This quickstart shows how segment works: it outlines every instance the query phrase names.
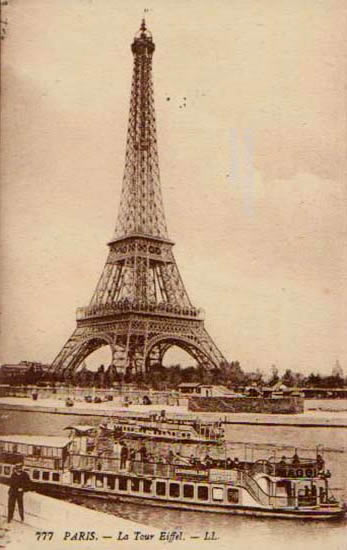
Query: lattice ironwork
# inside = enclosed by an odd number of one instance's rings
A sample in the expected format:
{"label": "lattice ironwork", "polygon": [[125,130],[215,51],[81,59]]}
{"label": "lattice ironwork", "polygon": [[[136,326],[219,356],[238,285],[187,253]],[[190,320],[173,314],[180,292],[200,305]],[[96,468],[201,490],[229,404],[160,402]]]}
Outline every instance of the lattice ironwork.
{"label": "lattice ironwork", "polygon": [[143,20],[140,30],[135,37],[131,47],[134,57],[134,63],[126,150],[125,167],[118,218],[114,237],[109,243],[109,253],[102,273],[89,305],[77,309],[77,328],[53,362],[52,369],[59,373],[68,373],[76,370],[88,355],[103,345],[109,345],[112,351],[112,362],[120,373],[128,369],[136,372],[148,370],[155,363],[162,362],[163,356],[169,347],[176,345],[187,351],[200,365],[218,367],[225,360],[204,327],[203,312],[193,306],[185,288],[172,252],[173,243],[168,237],[160,183],[152,77],[152,58],[155,46]]}

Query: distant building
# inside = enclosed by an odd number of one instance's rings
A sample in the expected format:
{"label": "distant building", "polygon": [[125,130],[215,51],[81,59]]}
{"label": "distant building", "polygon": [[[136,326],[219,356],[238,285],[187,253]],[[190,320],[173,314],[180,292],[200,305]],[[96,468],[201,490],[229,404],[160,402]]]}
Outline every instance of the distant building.
{"label": "distant building", "polygon": [[182,383],[178,386],[178,390],[181,394],[188,395],[196,395],[202,397],[238,397],[242,394],[238,394],[224,386],[220,385],[205,384],[195,383]]}
{"label": "distant building", "polygon": [[10,382],[13,380],[23,379],[30,374],[33,378],[37,378],[43,375],[49,369],[50,365],[46,365],[38,362],[21,361],[20,363],[14,364],[4,364],[0,366],[0,381],[3,383]]}
{"label": "distant building", "polygon": [[186,394],[200,394],[200,388],[201,384],[199,383],[183,383],[179,384],[178,389],[179,393]]}

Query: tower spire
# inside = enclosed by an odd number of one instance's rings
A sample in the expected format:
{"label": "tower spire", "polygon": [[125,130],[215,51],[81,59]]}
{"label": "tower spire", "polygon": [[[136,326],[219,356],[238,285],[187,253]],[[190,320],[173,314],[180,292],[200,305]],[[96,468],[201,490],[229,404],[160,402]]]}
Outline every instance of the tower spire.
{"label": "tower spire", "polygon": [[152,75],[152,59],[155,48],[155,44],[143,18],[140,28],[131,45],[131,49],[134,57],[127,139],[126,144],[125,166],[119,212],[114,237],[119,238],[135,234],[149,235],[157,237],[168,238],[166,223],[161,191],[156,129]]}

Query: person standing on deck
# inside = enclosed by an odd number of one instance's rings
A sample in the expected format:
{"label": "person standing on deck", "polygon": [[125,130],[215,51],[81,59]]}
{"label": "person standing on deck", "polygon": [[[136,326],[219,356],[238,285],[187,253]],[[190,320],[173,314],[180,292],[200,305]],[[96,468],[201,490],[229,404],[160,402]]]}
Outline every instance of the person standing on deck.
{"label": "person standing on deck", "polygon": [[31,490],[31,482],[29,476],[22,468],[22,464],[17,464],[14,468],[13,472],[10,479],[10,486],[8,494],[8,524],[12,521],[14,513],[16,502],[18,503],[18,508],[21,521],[24,521],[24,505],[23,498],[24,492]]}
{"label": "person standing on deck", "polygon": [[120,457],[121,457],[120,469],[125,469],[127,464],[127,460],[129,455],[128,447],[124,444],[121,449]]}

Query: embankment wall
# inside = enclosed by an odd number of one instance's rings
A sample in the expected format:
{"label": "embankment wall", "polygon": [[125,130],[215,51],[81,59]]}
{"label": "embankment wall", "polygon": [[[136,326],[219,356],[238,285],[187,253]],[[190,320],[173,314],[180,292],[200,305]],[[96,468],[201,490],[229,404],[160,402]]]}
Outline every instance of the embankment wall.
{"label": "embankment wall", "polygon": [[267,398],[235,397],[205,397],[191,396],[188,402],[188,410],[196,412],[213,412],[246,413],[286,414],[296,414],[304,412],[304,399],[300,397]]}

